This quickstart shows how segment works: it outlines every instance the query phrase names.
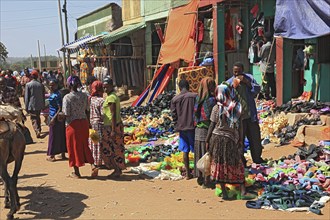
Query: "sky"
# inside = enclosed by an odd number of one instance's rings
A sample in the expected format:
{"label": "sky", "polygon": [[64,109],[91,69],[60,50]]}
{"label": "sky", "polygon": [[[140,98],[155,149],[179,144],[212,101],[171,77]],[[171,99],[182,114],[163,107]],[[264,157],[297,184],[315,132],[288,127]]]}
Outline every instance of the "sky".
{"label": "sky", "polygon": [[[38,56],[38,39],[40,46],[40,55],[53,55],[57,56],[57,49],[62,46],[62,42],[60,28],[60,24],[58,12],[58,0],[0,0],[0,41],[6,46],[8,53],[8,57],[30,57],[31,54],[34,57]],[[121,5],[121,0],[113,0],[109,1],[99,0],[67,0],[68,22],[69,36],[70,42],[74,40],[74,34],[77,29],[77,23],[76,18],[101,7],[109,3],[114,2]],[[62,17],[64,33],[64,39],[66,39],[64,21],[64,15],[62,12]],[[65,0],[61,0],[61,8],[62,6]]]}

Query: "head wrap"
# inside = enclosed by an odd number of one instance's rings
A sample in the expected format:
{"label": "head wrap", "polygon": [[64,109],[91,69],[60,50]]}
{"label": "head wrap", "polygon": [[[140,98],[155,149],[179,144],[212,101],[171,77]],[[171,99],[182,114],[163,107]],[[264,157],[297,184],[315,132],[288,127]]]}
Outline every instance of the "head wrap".
{"label": "head wrap", "polygon": [[237,97],[232,97],[232,89],[228,84],[224,83],[222,83],[217,87],[216,92],[216,97],[217,103],[219,106],[219,111],[220,119],[223,114],[226,117],[229,127],[233,128],[235,127],[237,128],[239,124],[239,119],[241,115],[242,108],[240,103],[238,101]]}
{"label": "head wrap", "polygon": [[198,95],[197,95],[195,104],[194,108],[195,116],[195,120],[197,123],[201,121],[208,121],[210,118],[211,113],[213,107],[216,103],[215,97],[211,95],[214,91],[216,84],[214,80],[210,77],[206,77],[201,80],[198,91]]}
{"label": "head wrap", "polygon": [[70,87],[75,86],[82,86],[81,82],[78,76],[69,76],[67,80],[67,85],[72,86]]}
{"label": "head wrap", "polygon": [[104,77],[103,84],[108,84],[113,85],[113,81],[110,77],[106,77],[105,79]]}
{"label": "head wrap", "polygon": [[103,85],[101,81],[94,81],[91,86],[91,96],[98,96],[102,97],[103,93]]}
{"label": "head wrap", "polygon": [[33,77],[37,77],[38,79],[39,75],[39,74],[37,70],[32,70],[31,74]]}
{"label": "head wrap", "polygon": [[213,91],[211,91],[211,89],[214,90],[216,86],[215,81],[210,77],[206,77],[201,80],[198,91],[198,101],[197,99],[198,104],[204,103],[202,102],[207,99]]}

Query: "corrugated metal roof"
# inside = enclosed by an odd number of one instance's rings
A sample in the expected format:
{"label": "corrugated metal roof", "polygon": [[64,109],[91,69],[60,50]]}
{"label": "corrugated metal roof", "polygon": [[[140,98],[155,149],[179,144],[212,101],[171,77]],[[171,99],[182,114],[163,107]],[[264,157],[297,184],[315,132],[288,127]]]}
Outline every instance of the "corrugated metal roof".
{"label": "corrugated metal roof", "polygon": [[88,35],[74,41],[64,45],[59,49],[57,50],[60,51],[68,50],[70,53],[78,51],[80,48],[84,48],[87,47],[87,43],[91,41],[95,40],[102,37],[104,35],[103,34],[95,36],[91,35]]}
{"label": "corrugated metal roof", "polygon": [[103,42],[107,45],[127,35],[132,32],[146,27],[146,26],[145,22],[142,22],[138,23],[129,25],[125,25],[109,33],[108,35],[104,36],[103,37]]}

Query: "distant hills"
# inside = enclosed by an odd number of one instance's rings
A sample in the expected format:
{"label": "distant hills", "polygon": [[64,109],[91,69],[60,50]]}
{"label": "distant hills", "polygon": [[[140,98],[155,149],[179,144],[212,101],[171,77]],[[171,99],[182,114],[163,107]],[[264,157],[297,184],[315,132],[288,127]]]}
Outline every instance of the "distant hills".
{"label": "distant hills", "polygon": [[6,57],[6,62],[10,64],[14,63],[21,62],[27,59],[30,59],[30,57],[8,57],[7,59]]}

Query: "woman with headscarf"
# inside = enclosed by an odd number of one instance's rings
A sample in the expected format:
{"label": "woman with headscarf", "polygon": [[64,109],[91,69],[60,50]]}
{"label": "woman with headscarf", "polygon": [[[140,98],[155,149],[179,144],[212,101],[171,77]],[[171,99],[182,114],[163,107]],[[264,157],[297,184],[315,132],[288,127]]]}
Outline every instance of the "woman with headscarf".
{"label": "woman with headscarf", "polygon": [[55,161],[55,154],[61,154],[61,159],[66,159],[65,153],[67,152],[65,136],[65,123],[60,113],[62,109],[62,98],[58,88],[58,81],[54,79],[49,82],[50,91],[51,93],[48,99],[49,101],[49,114],[48,118],[49,122],[49,134],[48,147],[47,156],[48,154],[47,160],[51,162]]}
{"label": "woman with headscarf", "polygon": [[69,159],[69,166],[74,168],[74,172],[68,176],[74,178],[81,178],[79,167],[83,166],[87,163],[91,164],[92,168],[91,176],[95,176],[97,169],[94,165],[94,160],[91,152],[88,146],[89,130],[89,124],[87,118],[86,112],[88,108],[88,100],[87,95],[81,92],[78,92],[78,87],[82,87],[79,77],[75,76],[70,76],[67,81],[68,87],[69,85],[70,93],[65,96],[63,100],[63,112],[66,117],[66,140]]}
{"label": "woman with headscarf", "polygon": [[112,79],[108,77],[104,79],[103,84],[104,91],[107,95],[103,105],[104,121],[104,125],[102,130],[102,144],[103,149],[102,154],[105,165],[110,169],[114,169],[114,172],[107,177],[111,178],[118,178],[122,174],[122,170],[126,168],[125,162],[124,151],[125,151],[124,144],[124,131],[122,122],[120,114],[120,101],[119,97],[115,93]]}
{"label": "woman with headscarf", "polygon": [[211,116],[211,122],[206,139],[207,147],[211,157],[211,180],[220,184],[223,195],[223,199],[228,199],[228,195],[225,186],[226,183],[231,184],[240,184],[241,195],[245,195],[245,189],[244,184],[245,180],[244,173],[244,165],[242,160],[243,148],[243,142],[241,121],[240,117],[242,108],[238,100],[237,96],[232,97],[233,88],[225,83],[221,83],[216,89],[216,96],[217,104],[213,108]]}
{"label": "woman with headscarf", "polygon": [[194,110],[195,118],[195,122],[196,126],[195,131],[194,156],[195,166],[195,176],[197,179],[198,184],[203,185],[207,188],[209,181],[207,176],[203,176],[203,173],[198,170],[196,166],[197,162],[206,152],[206,142],[205,142],[208,130],[210,123],[210,118],[212,110],[214,105],[216,105],[216,100],[214,96],[214,92],[216,87],[215,81],[210,77],[206,77],[201,80],[198,91],[198,94],[196,98]]}
{"label": "woman with headscarf", "polygon": [[[103,94],[103,86],[102,82],[98,81],[94,81],[91,85],[91,96],[89,97],[90,113],[90,124],[92,129],[96,132],[96,137],[98,138],[92,139],[94,138],[89,138],[89,148],[91,149],[94,160],[94,165],[99,168],[102,164],[101,152],[102,150],[102,137],[103,115],[103,101],[104,103]],[[97,172],[95,172],[94,176],[97,176]]]}

